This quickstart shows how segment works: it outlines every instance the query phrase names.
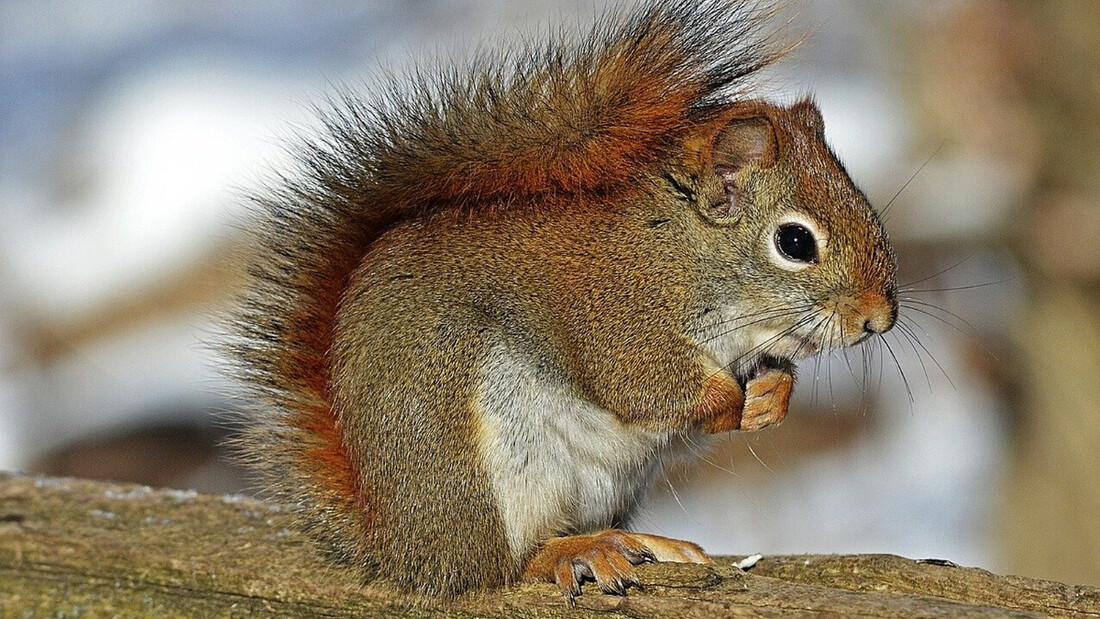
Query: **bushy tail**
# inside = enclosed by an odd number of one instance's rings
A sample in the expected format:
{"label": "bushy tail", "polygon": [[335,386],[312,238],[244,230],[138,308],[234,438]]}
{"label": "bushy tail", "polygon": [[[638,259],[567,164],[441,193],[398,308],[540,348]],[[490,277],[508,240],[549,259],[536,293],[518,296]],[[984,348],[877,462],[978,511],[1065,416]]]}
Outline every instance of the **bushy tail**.
{"label": "bushy tail", "polygon": [[300,172],[257,200],[259,215],[250,225],[256,250],[244,298],[230,325],[223,349],[233,363],[232,373],[244,386],[248,409],[240,451],[276,499],[299,507],[308,528],[335,556],[370,568],[368,505],[331,401],[329,357],[337,311],[352,272],[380,234],[401,222],[442,210],[468,209],[546,194],[598,192],[626,182],[665,156],[699,125],[744,91],[747,79],[783,53],[766,32],[772,8],[737,0],[652,0],[623,18],[609,13],[585,36],[576,39],[560,36],[550,42],[491,57],[478,57],[461,70],[445,69],[386,82],[377,101],[368,103],[346,95],[327,113],[324,137],[304,145]]}

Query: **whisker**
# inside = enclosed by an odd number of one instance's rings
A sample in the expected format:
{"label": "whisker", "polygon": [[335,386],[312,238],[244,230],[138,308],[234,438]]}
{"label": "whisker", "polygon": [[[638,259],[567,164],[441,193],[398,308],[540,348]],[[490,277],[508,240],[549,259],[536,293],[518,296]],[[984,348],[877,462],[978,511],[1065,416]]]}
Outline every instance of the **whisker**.
{"label": "whisker", "polygon": [[957,268],[970,260],[979,253],[987,248],[984,244],[975,249],[962,259],[950,266],[933,273],[920,279],[899,285],[899,290],[905,291],[915,285],[935,278]]}
{"label": "whisker", "polygon": [[911,322],[916,323],[909,318],[899,322],[899,326],[904,328],[903,332],[909,334],[914,342],[918,345],[937,367],[951,385],[953,389],[958,390],[956,385],[951,377],[931,352],[920,339],[910,323]]}
{"label": "whisker", "polygon": [[813,379],[811,383],[810,403],[812,408],[817,405],[818,385],[820,378],[820,371],[822,355],[816,355],[814,358],[814,364]]}
{"label": "whisker", "polygon": [[908,287],[903,287],[899,288],[899,292],[904,293],[931,293],[942,292],[961,291],[974,289],[998,285],[1018,280],[1018,276],[1014,276],[995,281],[976,284],[939,288],[919,289]]}
{"label": "whisker", "polygon": [[732,459],[731,462],[731,468],[727,468],[715,462],[710,458],[711,450],[699,444],[695,439],[695,435],[689,432],[680,435],[686,445],[689,449],[694,460],[699,460],[721,471],[736,477],[740,477],[740,475],[732,469]]}
{"label": "whisker", "polygon": [[701,343],[707,343],[748,327],[759,323],[786,317],[791,316],[796,316],[802,312],[789,312],[791,313],[771,316],[747,323],[735,326],[724,330],[706,339]]}
{"label": "whisker", "polygon": [[708,451],[694,451],[693,449],[692,453],[695,458],[712,467],[718,470],[729,474],[736,477],[740,477],[739,474],[730,468],[727,468],[711,460],[707,455]]}
{"label": "whisker", "polygon": [[[732,328],[724,330],[703,340],[701,343],[708,343],[747,327],[763,322],[789,316],[794,316],[814,308],[812,303],[804,307],[792,308],[786,308],[781,312],[775,312],[759,318],[759,314],[752,315],[758,319],[746,323],[738,325]],[[721,321],[712,326],[712,327],[725,325],[750,316],[743,317]]]}
{"label": "whisker", "polygon": [[740,320],[751,318],[759,318],[763,316],[769,316],[773,314],[784,315],[788,313],[795,313],[812,308],[814,304],[809,302],[801,305],[793,306],[785,304],[754,312],[731,317],[712,323],[710,327],[716,327]]}
{"label": "whisker", "polygon": [[882,338],[882,342],[888,352],[892,358],[897,368],[905,389],[910,405],[911,411],[914,401],[913,395],[908,380],[905,375],[899,360],[886,338]]}
{"label": "whisker", "polygon": [[880,350],[879,359],[878,381],[876,386],[876,390],[881,393],[882,387],[882,382],[884,378],[885,370],[885,359],[886,355],[881,352],[884,344],[881,337],[877,341]]}
{"label": "whisker", "polygon": [[863,342],[860,347],[862,362],[861,366],[862,372],[860,395],[860,399],[857,408],[857,414],[861,416],[869,409],[870,402],[868,396],[868,385],[872,371],[871,363],[872,359],[873,345],[870,339]]}
{"label": "whisker", "polygon": [[751,443],[748,440],[748,436],[745,436],[745,443],[749,451],[752,455],[767,471],[773,475],[775,475],[775,471],[769,466],[761,459],[753,448]]}
{"label": "whisker", "polygon": [[[820,379],[820,371],[822,360],[827,356],[824,354],[819,354],[814,356],[814,378],[813,387],[811,393],[811,404],[816,406]],[[824,319],[815,326],[814,331],[827,324],[831,318]],[[828,350],[827,343],[821,339],[822,350]],[[830,404],[835,408],[835,400],[831,400]],[[831,377],[829,380],[830,393],[831,395]]]}
{"label": "whisker", "polygon": [[910,177],[887,203],[885,207],[879,213],[880,218],[885,218],[891,206],[900,195],[923,170],[939,153],[942,149],[946,141],[945,139]]}
{"label": "whisker", "polygon": [[663,474],[665,481],[669,488],[670,492],[681,511],[690,518],[691,516],[686,508],[683,504],[671,481],[667,468],[665,468]]}
{"label": "whisker", "polygon": [[[925,377],[929,393],[934,393],[929,372],[922,356],[910,337],[904,325],[899,321],[896,327],[897,331],[894,333],[895,341],[897,341],[901,346],[904,340],[914,352],[920,366]],[[901,336],[897,335],[900,332]]]}
{"label": "whisker", "polygon": [[[980,331],[970,323],[956,314],[934,304],[912,299],[907,299],[902,303],[907,309],[932,318],[941,322],[962,334],[972,338],[975,343],[995,360],[999,361],[997,355],[982,342]],[[947,314],[965,324],[970,330],[969,332],[961,328],[951,321],[928,310],[934,309]],[[924,308],[918,306],[925,306]]]}
{"label": "whisker", "polygon": [[815,335],[819,329],[831,319],[831,317],[828,319],[823,318],[816,323],[807,334],[804,340],[795,351],[793,357],[797,357],[808,343],[813,340]]}
{"label": "whisker", "polygon": [[768,338],[750,349],[735,359],[734,363],[739,362],[745,358],[760,352],[767,351],[772,346],[786,337],[792,334],[797,330],[813,321],[814,317],[812,314],[804,317],[798,320],[788,327]]}
{"label": "whisker", "polygon": [[920,312],[922,307],[926,310],[936,310],[957,320],[963,324],[971,330],[970,335],[980,335],[980,331],[973,325],[957,314],[939,305],[924,300],[909,298],[905,298],[899,299],[899,303],[908,309]]}
{"label": "whisker", "polygon": [[[839,348],[849,373],[855,381],[856,378],[854,370],[851,364],[851,361],[848,355],[848,347],[844,346]],[[844,343],[844,325],[842,320],[839,325],[839,336],[838,336],[840,343]],[[833,316],[835,316],[839,309],[834,308]]]}
{"label": "whisker", "polygon": [[916,346],[919,341],[909,325],[905,317],[900,316],[895,327],[897,331],[902,337],[895,335],[895,339],[900,345],[903,337],[904,342],[908,344],[910,349],[914,352],[925,376],[927,386],[930,394],[933,390],[929,373],[920,349]]}
{"label": "whisker", "polygon": [[[827,366],[827,382],[829,390],[830,406],[832,410],[835,419],[839,414],[837,408],[836,397],[833,388],[832,370],[833,364],[829,363]],[[836,353],[831,348],[829,357],[836,358]]]}
{"label": "whisker", "polygon": [[739,356],[731,362],[725,366],[727,370],[731,369],[746,358],[759,352],[762,350],[766,350],[776,343],[813,321],[815,317],[812,313],[800,319],[787,328],[769,338],[763,342],[753,347]]}

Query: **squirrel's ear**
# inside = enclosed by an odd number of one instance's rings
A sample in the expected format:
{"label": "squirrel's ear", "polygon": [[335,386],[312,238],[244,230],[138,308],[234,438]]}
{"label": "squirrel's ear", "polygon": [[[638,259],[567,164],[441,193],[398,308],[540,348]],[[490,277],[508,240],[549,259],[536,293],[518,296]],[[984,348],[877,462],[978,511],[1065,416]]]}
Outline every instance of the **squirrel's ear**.
{"label": "squirrel's ear", "polygon": [[731,176],[750,164],[762,167],[770,167],[775,164],[777,157],[777,137],[773,121],[766,115],[756,115],[742,118],[733,118],[720,128],[713,140],[711,150],[712,165],[724,176]]}
{"label": "squirrel's ear", "polygon": [[744,196],[736,177],[741,170],[750,166],[765,168],[774,167],[779,155],[779,138],[775,121],[764,106],[754,106],[744,109],[736,109],[719,123],[709,143],[708,165],[721,177],[725,192],[724,200],[707,208],[709,215],[718,220],[732,220],[738,217]]}

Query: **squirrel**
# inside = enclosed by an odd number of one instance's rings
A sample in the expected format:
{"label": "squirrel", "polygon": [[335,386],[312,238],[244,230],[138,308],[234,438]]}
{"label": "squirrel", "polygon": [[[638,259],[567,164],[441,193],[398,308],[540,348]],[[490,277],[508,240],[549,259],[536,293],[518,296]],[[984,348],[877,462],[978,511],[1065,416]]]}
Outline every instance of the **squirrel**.
{"label": "squirrel", "polygon": [[238,451],[274,498],[294,507],[303,528],[329,558],[410,594],[447,597],[527,579],[555,582],[571,604],[586,581],[619,595],[636,582],[635,565],[652,561],[711,562],[698,544],[625,530],[656,471],[677,443],[715,433],[757,430],[783,422],[794,385],[794,361],[885,333],[897,320],[896,260],[880,219],[824,140],[824,121],[811,97],[786,107],[748,96],[750,79],[787,52],[767,30],[772,8],[737,0],[649,0],[625,16],[608,13],[584,37],[560,37],[401,82],[393,75],[378,101],[339,96],[325,117],[324,131],[301,146],[299,171],[257,198],[246,294],[231,318],[224,346],[248,403]]}

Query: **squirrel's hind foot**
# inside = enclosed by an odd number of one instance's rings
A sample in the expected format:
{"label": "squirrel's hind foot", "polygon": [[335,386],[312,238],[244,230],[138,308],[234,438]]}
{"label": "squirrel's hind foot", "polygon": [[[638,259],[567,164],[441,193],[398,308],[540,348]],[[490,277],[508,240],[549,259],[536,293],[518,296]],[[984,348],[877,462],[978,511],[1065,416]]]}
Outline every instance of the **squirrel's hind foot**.
{"label": "squirrel's hind foot", "polygon": [[529,560],[524,573],[524,579],[556,582],[571,607],[576,597],[581,594],[581,584],[585,581],[594,581],[603,593],[625,595],[627,587],[639,585],[634,565],[662,561],[692,563],[712,563],[711,559],[694,543],[659,536],[628,532],[616,529],[611,529],[596,534],[561,537],[548,540],[536,555]]}

